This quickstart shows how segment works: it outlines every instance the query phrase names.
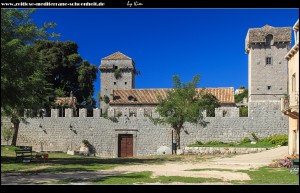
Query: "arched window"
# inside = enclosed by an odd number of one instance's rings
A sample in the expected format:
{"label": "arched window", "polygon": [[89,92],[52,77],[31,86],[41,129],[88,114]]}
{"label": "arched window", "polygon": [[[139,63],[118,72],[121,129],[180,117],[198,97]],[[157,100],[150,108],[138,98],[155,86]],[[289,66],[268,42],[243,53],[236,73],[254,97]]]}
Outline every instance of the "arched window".
{"label": "arched window", "polygon": [[273,39],[273,35],[272,34],[268,34],[266,37],[266,45],[273,45],[274,43]]}

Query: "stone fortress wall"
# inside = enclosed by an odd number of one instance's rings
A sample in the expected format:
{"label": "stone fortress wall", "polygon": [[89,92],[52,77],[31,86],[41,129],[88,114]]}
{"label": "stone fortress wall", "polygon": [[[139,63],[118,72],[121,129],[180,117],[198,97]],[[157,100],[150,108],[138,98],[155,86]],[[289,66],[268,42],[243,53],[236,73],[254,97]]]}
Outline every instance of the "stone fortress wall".
{"label": "stone fortress wall", "polygon": [[[155,118],[159,114],[153,110],[149,113],[145,113],[148,109],[139,108],[135,114],[130,114],[129,108],[124,108],[121,116],[117,117],[113,120],[107,119],[102,117],[102,109],[93,109],[93,117],[87,117],[87,109],[79,109],[79,117],[74,117],[72,109],[65,109],[65,117],[59,117],[59,109],[51,109],[51,117],[40,116],[26,119],[26,123],[21,122],[20,125],[17,145],[33,146],[33,151],[63,151],[79,149],[82,140],[87,139],[94,147],[96,156],[107,157],[118,157],[118,134],[133,134],[133,156],[156,155],[159,148],[163,146],[172,147],[171,127],[164,125],[154,125],[149,118],[149,116]],[[224,107],[216,108],[215,113],[215,117],[206,117],[206,113],[204,112],[205,119],[208,123],[206,127],[192,124],[185,124],[181,134],[181,146],[184,147],[199,140],[205,142],[212,140],[217,140],[225,142],[233,142],[242,140],[245,136],[251,138],[251,133],[254,132],[260,138],[278,134],[287,134],[288,119],[280,113],[280,101],[273,101],[269,102],[252,102],[249,107],[249,117],[239,117],[239,111],[237,107]],[[113,117],[115,114],[113,109],[109,109],[108,117]],[[6,145],[5,141],[1,138],[1,144]],[[9,124],[8,122],[2,121],[2,124]]]}

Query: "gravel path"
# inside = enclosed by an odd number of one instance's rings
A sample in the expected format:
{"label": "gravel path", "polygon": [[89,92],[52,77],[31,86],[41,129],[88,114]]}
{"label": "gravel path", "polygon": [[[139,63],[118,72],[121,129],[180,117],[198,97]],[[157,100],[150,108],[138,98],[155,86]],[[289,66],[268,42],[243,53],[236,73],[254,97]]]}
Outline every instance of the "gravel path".
{"label": "gravel path", "polygon": [[[142,165],[120,166],[110,170],[105,170],[93,172],[78,172],[56,173],[40,173],[36,175],[23,176],[19,174],[1,174],[1,184],[40,184],[62,180],[68,178],[77,178],[85,180],[92,178],[96,178],[134,172],[148,171],[152,171],[153,173],[151,177],[164,176],[176,176],[193,177],[216,178],[224,180],[224,182],[214,183],[213,184],[231,184],[226,181],[233,180],[250,180],[250,178],[247,174],[240,172],[206,170],[198,171],[187,171],[185,170],[212,168],[219,169],[240,170],[253,169],[269,165],[273,160],[282,158],[287,155],[288,147],[284,146],[262,152],[240,155],[228,158],[217,158],[199,163],[191,162],[186,162],[168,163],[160,165]],[[72,183],[75,184],[87,184],[85,183]],[[183,183],[171,183],[174,184],[185,184]],[[202,183],[205,184],[211,184],[213,183]],[[160,183],[154,183],[155,185]]]}

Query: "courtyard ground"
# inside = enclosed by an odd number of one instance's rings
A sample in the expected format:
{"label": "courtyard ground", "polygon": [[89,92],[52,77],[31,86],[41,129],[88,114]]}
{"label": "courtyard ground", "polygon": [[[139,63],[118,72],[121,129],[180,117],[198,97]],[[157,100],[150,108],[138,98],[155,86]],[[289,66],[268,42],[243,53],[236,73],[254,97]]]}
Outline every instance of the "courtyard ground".
{"label": "courtyard ground", "polygon": [[[276,174],[276,172],[286,172],[286,175],[291,175],[286,168],[266,168],[272,161],[283,158],[287,155],[287,147],[284,146],[257,153],[232,156],[221,156],[201,158],[201,156],[191,156],[187,155],[181,156],[175,156],[175,159],[169,159],[164,162],[154,162],[140,161],[138,164],[136,161],[119,164],[103,169],[95,169],[94,171],[82,170],[67,172],[56,172],[48,172],[42,172],[55,166],[46,164],[21,170],[14,172],[1,173],[1,184],[51,184],[55,183],[62,184],[89,184],[93,183],[100,184],[119,184],[119,183],[134,184],[184,184],[242,184],[250,182],[254,179],[251,178],[253,172],[260,170],[263,172],[269,171],[273,174],[269,176],[265,176],[265,178],[275,178],[271,176]],[[299,180],[298,176],[294,175],[292,181],[279,180],[276,184],[286,183],[299,184]],[[260,182],[262,183],[268,183],[269,180]],[[271,179],[270,183],[275,183]],[[254,182],[261,183],[258,181],[253,181]],[[259,173],[257,173],[260,179]]]}

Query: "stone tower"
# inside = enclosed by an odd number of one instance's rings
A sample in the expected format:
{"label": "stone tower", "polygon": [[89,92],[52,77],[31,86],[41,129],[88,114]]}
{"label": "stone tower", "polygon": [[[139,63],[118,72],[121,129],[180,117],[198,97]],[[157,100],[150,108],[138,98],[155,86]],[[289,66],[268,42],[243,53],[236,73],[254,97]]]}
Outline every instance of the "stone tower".
{"label": "stone tower", "polygon": [[277,28],[267,25],[263,26],[265,27],[259,28],[249,28],[246,38],[246,52],[248,55],[248,76],[249,102],[262,101],[268,101],[279,100],[283,95],[287,94],[287,61],[284,56],[288,53],[291,41],[291,27],[283,27]]}
{"label": "stone tower", "polygon": [[100,84],[102,101],[101,101],[100,105],[104,112],[108,107],[107,100],[107,96],[111,101],[112,99],[113,90],[120,89],[133,89],[135,86],[135,64],[133,60],[129,57],[125,55],[120,52],[117,52],[101,59],[101,63],[99,67],[99,68],[101,72],[100,78],[101,83]]}

